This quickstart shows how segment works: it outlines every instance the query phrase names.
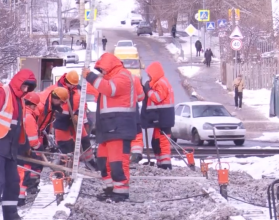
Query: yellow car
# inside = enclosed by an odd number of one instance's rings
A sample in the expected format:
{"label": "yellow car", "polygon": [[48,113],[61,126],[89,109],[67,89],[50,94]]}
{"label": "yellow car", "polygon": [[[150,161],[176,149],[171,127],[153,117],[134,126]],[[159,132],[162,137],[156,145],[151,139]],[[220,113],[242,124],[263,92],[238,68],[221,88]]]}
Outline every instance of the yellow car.
{"label": "yellow car", "polygon": [[143,63],[141,61],[138,53],[137,48],[133,47],[117,47],[116,49],[115,47],[114,55],[120,59],[123,63],[124,67],[129,70],[132,74],[141,78],[141,69],[143,69],[145,68]]}

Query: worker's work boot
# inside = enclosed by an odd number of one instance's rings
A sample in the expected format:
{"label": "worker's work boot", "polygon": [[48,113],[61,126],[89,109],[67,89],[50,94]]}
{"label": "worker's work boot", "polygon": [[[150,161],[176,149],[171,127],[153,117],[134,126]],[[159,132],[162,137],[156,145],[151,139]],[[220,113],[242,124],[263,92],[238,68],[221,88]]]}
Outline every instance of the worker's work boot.
{"label": "worker's work boot", "polygon": [[20,198],[19,197],[17,206],[20,207],[26,205],[26,199],[24,198]]}
{"label": "worker's work boot", "polygon": [[161,164],[160,167],[158,165],[158,168],[164,169],[167,170],[167,169],[172,170],[172,164]]}
{"label": "worker's work boot", "polygon": [[112,193],[110,197],[107,201],[108,203],[112,203],[115,202],[113,203],[123,202],[129,199],[129,194],[127,193]]}
{"label": "worker's work boot", "polygon": [[132,153],[130,158],[130,162],[133,163],[138,164],[140,160],[141,162],[142,159],[142,154],[138,153]]}
{"label": "worker's work boot", "polygon": [[110,195],[108,194],[112,194],[113,190],[113,187],[105,187],[107,188],[103,188],[104,193]]}

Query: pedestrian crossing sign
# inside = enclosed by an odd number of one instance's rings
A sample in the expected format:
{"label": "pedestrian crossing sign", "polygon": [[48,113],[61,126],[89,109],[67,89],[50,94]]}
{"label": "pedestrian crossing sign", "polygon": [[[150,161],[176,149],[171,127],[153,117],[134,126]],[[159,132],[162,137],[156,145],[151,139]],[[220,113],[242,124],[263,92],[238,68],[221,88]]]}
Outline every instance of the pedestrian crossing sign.
{"label": "pedestrian crossing sign", "polygon": [[215,22],[206,22],[206,30],[215,30]]}
{"label": "pedestrian crossing sign", "polygon": [[198,21],[210,21],[210,10],[199,10],[198,13]]}
{"label": "pedestrian crossing sign", "polygon": [[223,28],[226,27],[227,23],[228,22],[224,19],[219,19],[218,22],[218,26],[219,28]]}
{"label": "pedestrian crossing sign", "polygon": [[[85,20],[88,21],[90,20],[90,14],[91,10],[90,9],[86,9],[85,12]],[[97,9],[94,9],[94,20],[96,20],[97,14]]]}

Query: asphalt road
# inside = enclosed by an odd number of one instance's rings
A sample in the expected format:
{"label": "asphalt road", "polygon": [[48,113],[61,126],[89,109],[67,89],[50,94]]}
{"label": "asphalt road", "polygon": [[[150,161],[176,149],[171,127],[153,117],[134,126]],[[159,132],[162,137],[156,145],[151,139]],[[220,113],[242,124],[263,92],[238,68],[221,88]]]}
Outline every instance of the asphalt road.
{"label": "asphalt road", "polygon": [[[106,37],[108,41],[107,48],[107,52],[113,52],[115,44],[120,40],[133,40],[136,45],[138,49],[142,60],[146,67],[152,62],[159,61],[162,65],[165,71],[165,75],[168,79],[173,87],[175,98],[175,103],[185,102],[190,101],[189,97],[186,93],[181,84],[181,80],[177,70],[178,65],[174,60],[169,52],[165,48],[164,43],[162,43],[152,37],[146,36],[137,36],[136,33],[131,30],[121,29],[103,29],[102,32]],[[262,147],[273,146],[279,146],[278,143],[267,142],[253,141],[247,140],[244,145],[244,147],[251,147],[258,146]],[[235,147],[234,142],[220,142],[217,144],[221,147]],[[191,146],[190,142],[180,140],[177,142],[183,146]],[[152,132],[148,128],[149,144],[151,140]],[[143,80],[145,83],[146,77],[145,71],[142,71]],[[208,146],[206,142],[204,147]]]}
{"label": "asphalt road", "polygon": [[[145,65],[146,68],[151,62],[158,61],[162,64],[165,72],[165,75],[168,79],[173,88],[175,97],[175,104],[182,102],[190,101],[189,97],[184,90],[181,84],[181,80],[179,75],[176,70],[177,70],[178,64],[174,60],[169,52],[165,48],[163,43],[159,42],[152,37],[146,36],[137,36],[135,32],[123,29],[111,30],[105,29],[101,30],[108,40],[107,52],[113,52],[114,46],[119,40],[123,40],[127,39],[132,40],[137,46],[141,59]],[[145,71],[142,71],[143,81],[144,82],[147,80]]]}

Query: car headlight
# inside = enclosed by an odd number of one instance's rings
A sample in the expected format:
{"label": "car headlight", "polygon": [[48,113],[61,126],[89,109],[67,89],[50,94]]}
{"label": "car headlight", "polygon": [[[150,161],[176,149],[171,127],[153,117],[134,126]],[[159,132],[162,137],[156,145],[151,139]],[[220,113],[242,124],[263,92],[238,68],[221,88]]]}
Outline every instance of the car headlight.
{"label": "car headlight", "polygon": [[241,129],[245,129],[244,124],[242,122],[238,124],[238,128]]}
{"label": "car headlight", "polygon": [[213,128],[213,127],[210,123],[207,123],[203,124],[203,129],[206,130],[212,130]]}

